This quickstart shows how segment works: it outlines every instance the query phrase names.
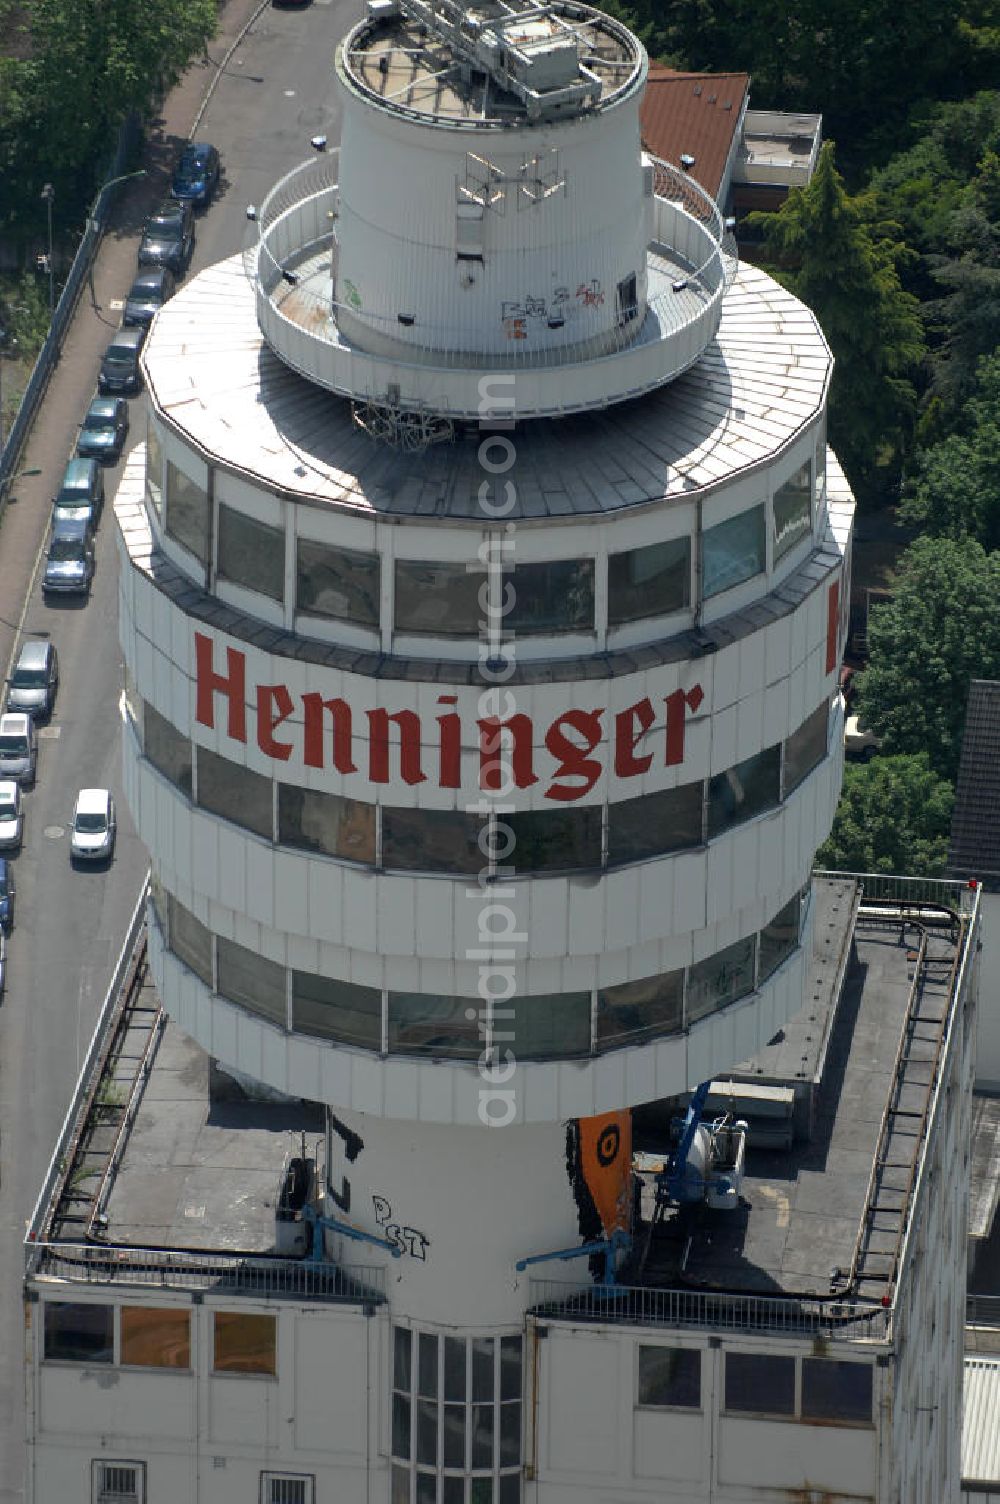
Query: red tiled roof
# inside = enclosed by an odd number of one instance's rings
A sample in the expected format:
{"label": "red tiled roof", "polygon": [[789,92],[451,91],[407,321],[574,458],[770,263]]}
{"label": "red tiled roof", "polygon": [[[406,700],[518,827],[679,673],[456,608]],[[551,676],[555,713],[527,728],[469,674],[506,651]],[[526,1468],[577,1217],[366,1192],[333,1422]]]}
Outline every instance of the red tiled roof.
{"label": "red tiled roof", "polygon": [[640,128],[644,147],[655,156],[676,164],[682,152],[696,158],[691,174],[714,198],[718,194],[735,133],[738,127],[749,84],[749,75],[745,73],[704,74],[679,72],[661,64],[651,62],[646,90],[640,109]]}

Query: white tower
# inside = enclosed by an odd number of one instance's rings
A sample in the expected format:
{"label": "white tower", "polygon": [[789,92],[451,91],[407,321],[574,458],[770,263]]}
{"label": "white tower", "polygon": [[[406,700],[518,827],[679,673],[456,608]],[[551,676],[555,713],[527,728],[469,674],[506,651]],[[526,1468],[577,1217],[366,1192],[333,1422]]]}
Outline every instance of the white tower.
{"label": "white tower", "polygon": [[[642,156],[637,125],[646,54],[626,28],[581,4],[376,0],[336,54],[344,102],[343,145],[289,175],[262,205],[254,250],[199,275],[160,312],[145,352],[149,407],[144,518],[122,532],[122,639],[131,682],[124,757],[129,798],[154,866],[151,960],[165,1007],[217,1059],[268,1087],[328,1104],[325,1250],[337,1258],[358,1234],[386,1264],[397,1348],[392,1499],[464,1499],[468,1478],[488,1480],[502,1504],[519,1497],[520,1421],[508,1413],[528,1285],[518,1261],[608,1239],[628,1225],[629,1107],[687,1090],[754,1052],[801,1006],[813,852],[829,831],[841,781],[842,709],[838,694],[852,500],[825,440],[830,355],[811,314],[765,275],[728,258],[718,209],[680,169]],[[480,1437],[448,1438],[450,1384],[493,1410]],[[471,1366],[448,1379],[449,1348],[444,1333]]]}

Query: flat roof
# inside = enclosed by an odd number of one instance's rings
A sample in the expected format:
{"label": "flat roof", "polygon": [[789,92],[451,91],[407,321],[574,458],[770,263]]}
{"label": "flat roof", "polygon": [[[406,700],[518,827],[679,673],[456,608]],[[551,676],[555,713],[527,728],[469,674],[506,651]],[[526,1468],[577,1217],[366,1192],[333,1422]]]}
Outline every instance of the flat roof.
{"label": "flat roof", "polygon": [[[821,414],[833,362],[814,314],[759,269],[743,263],[722,302],[720,333],[697,362],[673,382],[643,397],[579,415],[521,422],[516,429],[516,503],[509,517],[522,521],[585,520],[675,498],[686,501],[772,461]],[[269,349],[258,329],[254,291],[240,255],[215,264],[187,282],[158,313],[143,355],[149,397],[155,409],[208,461],[288,497],[372,517],[481,523],[479,446],[483,434],[476,424],[416,454],[394,449],[372,438],[353,422],[351,404],[297,374]]]}
{"label": "flat roof", "polygon": [[[823,877],[814,881],[814,950],[807,978],[804,1011],[756,1058],[734,1074],[783,1085],[811,1077],[815,1064],[823,1063],[809,1140],[797,1139],[789,1150],[755,1149],[750,1131],[741,1204],[733,1212],[673,1211],[651,1231],[643,1263],[632,1271],[628,1283],[812,1299],[837,1297],[856,1271],[855,1298],[878,1302],[891,1288],[894,1259],[905,1224],[911,1173],[921,1151],[920,1119],[930,1103],[935,1055],[951,1010],[954,969],[967,932],[935,920],[930,907],[920,911],[928,938],[920,988],[913,988],[919,931],[890,906],[855,908],[840,879]],[[842,988],[833,984],[832,954],[849,957]],[[904,1022],[911,1019],[908,1051],[898,1059]],[[645,1219],[652,1211],[652,1178],[643,1191]],[[669,1145],[669,1113],[665,1111],[663,1146]],[[875,1158],[884,1166],[871,1182]],[[955,908],[960,906],[961,887],[955,883]]]}

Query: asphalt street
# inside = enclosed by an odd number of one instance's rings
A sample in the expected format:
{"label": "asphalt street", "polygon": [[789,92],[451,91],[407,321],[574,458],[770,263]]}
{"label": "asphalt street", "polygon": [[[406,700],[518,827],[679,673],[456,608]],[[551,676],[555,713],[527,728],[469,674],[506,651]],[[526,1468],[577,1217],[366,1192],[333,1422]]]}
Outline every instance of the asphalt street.
{"label": "asphalt street", "polygon": [[[340,132],[332,59],[337,40],[362,11],[344,0],[317,0],[303,8],[262,10],[220,74],[219,66],[257,7],[249,0],[228,0],[217,37],[169,96],[148,135],[147,178],[129,186],[98,257],[91,294],[85,290],[21,466],[42,472],[17,482],[0,530],[0,665],[5,667],[18,642],[23,610],[23,636],[49,636],[59,652],[61,683],[54,715],[42,729],[37,785],[26,794],[25,843],[15,862],[18,904],[8,947],[7,986],[0,1004],[0,1504],[25,1498],[22,1267],[23,1232],[69,1101],[147,864],[121,793],[120,716],[122,669],[117,630],[117,568],[112,500],[121,466],[106,474],[108,499],[98,537],[96,578],[89,602],[47,602],[41,596],[37,563],[46,537],[50,501],[96,383],[97,367],[133,276],[139,229],[147,211],[166,190],[169,170],[212,83],[216,83],[196,135],[219,146],[224,173],[217,201],[197,222],[197,241],[189,274],[243,248],[248,231],[247,204],[259,204],[274,181],[310,154],[309,137],[322,132],[335,144]],[[70,866],[68,829],[77,790],[90,785],[110,787],[119,807],[116,859],[106,871],[81,871]],[[142,396],[132,400],[129,447],[145,435]],[[81,1479],[79,1498],[89,1497],[89,1480]]]}

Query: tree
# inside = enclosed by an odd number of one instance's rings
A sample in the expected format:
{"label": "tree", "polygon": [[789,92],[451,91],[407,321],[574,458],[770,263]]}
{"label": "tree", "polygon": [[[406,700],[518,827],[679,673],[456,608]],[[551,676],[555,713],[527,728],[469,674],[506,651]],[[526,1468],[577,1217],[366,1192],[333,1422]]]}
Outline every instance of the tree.
{"label": "tree", "polygon": [[950,781],[956,777],[970,679],[1000,677],[1000,552],[988,554],[975,539],[918,538],[902,556],[891,600],[872,609],[868,633],[869,663],[858,679],[860,709],[888,755],[926,753],[932,770]]}
{"label": "tree", "polygon": [[900,509],[901,521],[918,525],[934,535],[955,538],[970,536],[990,551],[1000,548],[1000,354],[980,360],[973,394],[961,411],[962,429],[917,452],[909,496]]}
{"label": "tree", "polygon": [[895,477],[913,427],[917,403],[916,381],[925,348],[917,300],[902,288],[897,267],[905,252],[892,226],[873,222],[871,202],[849,197],[834,164],[833,144],[828,142],[822,147],[813,179],[806,188],[792,190],[778,214],[756,214],[749,217],[763,229],[767,246],[778,260],[778,277],[815,312],[836,360],[829,401],[830,439],[855,489],[871,495],[879,480]]}
{"label": "tree", "polygon": [[843,789],[830,836],[817,853],[815,865],[844,871],[892,873],[923,876],[940,876],[945,868],[954,795],[952,784],[933,773],[926,754],[878,757],[865,764],[846,765]]}
{"label": "tree", "polygon": [[928,257],[937,281],[950,290],[927,311],[941,331],[941,349],[935,363],[934,385],[957,410],[974,382],[978,359],[1000,347],[1000,159],[994,151],[987,151],[951,220],[948,238],[949,255]]}

